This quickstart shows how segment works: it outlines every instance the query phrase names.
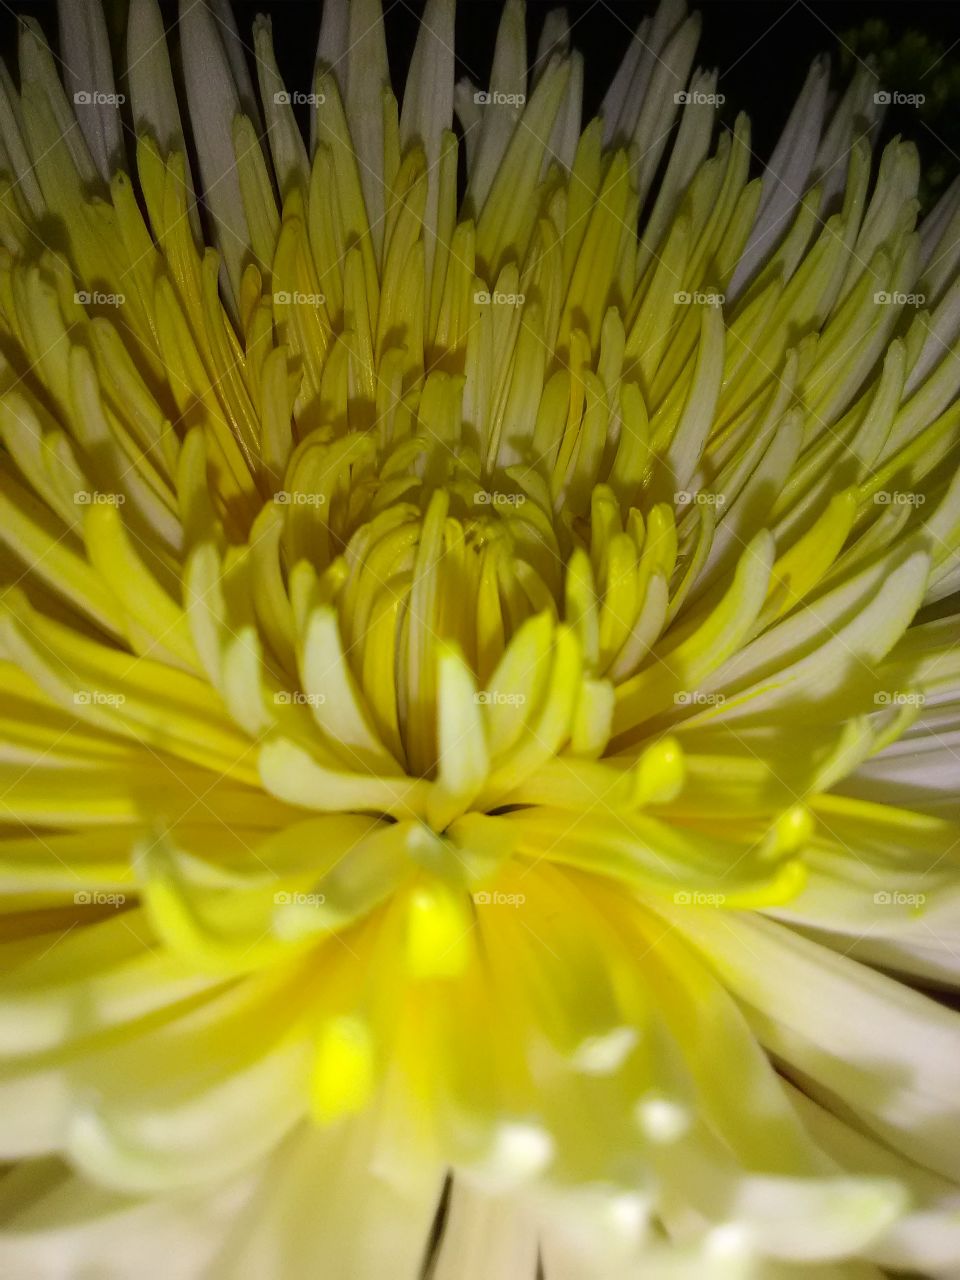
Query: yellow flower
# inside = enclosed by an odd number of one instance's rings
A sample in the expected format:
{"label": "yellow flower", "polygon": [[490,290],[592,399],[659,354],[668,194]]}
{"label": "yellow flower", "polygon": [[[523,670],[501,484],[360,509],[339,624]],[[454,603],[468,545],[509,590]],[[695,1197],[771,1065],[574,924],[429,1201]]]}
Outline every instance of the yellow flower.
{"label": "yellow flower", "polygon": [[[326,0],[311,92],[286,91],[263,19],[248,49],[223,0],[183,0],[178,25],[186,98],[178,103],[157,0],[131,0],[123,79],[115,78],[100,0],[61,3],[61,66],[31,21],[20,29],[19,82],[0,80],[0,560],[2,999],[0,1266],[10,1276],[437,1280],[565,1278],[880,1275],[875,1267],[952,1275],[960,1263],[960,1020],[916,987],[957,985],[960,510],[960,189],[917,226],[917,154],[898,139],[874,163],[869,138],[883,98],[868,69],[831,105],[826,64],[815,64],[765,173],[752,181],[749,123],[716,133],[717,73],[692,70],[699,23],[672,0],[640,27],[597,118],[581,129],[583,66],[557,13],[530,60],[521,0],[506,0],[489,90],[454,81],[454,0],[428,0],[401,106],[392,94],[380,0]],[[294,115],[309,106],[309,145]]]}

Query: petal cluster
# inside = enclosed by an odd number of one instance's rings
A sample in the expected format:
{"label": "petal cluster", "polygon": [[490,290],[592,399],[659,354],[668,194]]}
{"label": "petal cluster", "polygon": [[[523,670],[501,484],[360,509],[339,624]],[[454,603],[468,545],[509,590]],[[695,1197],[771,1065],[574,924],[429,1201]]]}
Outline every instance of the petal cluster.
{"label": "petal cluster", "polygon": [[960,187],[918,223],[916,149],[897,138],[874,157],[882,96],[868,67],[834,101],[826,62],[816,62],[765,171],[754,178],[748,120],[717,126],[717,73],[693,68],[700,20],[669,0],[636,33],[596,120],[582,122],[583,65],[563,15],[553,14],[531,59],[521,0],[506,1],[488,90],[454,78],[454,0],[428,0],[401,103],[393,96],[380,0],[326,0],[311,91],[284,87],[266,19],[241,34],[222,0],[183,0],[180,96],[156,0],[131,0],[124,65],[115,74],[99,0],[63,0],[60,67],[36,24],[21,25],[18,81],[0,79],[0,871],[5,891],[1,1151],[16,1166],[0,1182],[13,1273],[57,1276],[66,1252],[105,1277],[145,1264],[134,1248],[107,1264],[115,1239],[177,1240],[176,1277],[313,1276],[421,1276],[501,1275],[563,1277],[834,1274],[831,1264],[948,1273],[960,1263],[960,1021],[921,988],[957,983],[960,510]]}

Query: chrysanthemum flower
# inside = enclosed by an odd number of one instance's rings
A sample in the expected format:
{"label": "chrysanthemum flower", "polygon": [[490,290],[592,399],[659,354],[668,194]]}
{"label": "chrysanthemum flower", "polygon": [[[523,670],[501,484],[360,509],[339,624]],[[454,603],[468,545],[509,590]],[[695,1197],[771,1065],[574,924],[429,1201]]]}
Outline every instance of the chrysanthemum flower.
{"label": "chrysanthemum flower", "polygon": [[960,1257],[960,1016],[925,990],[957,985],[960,509],[960,187],[917,226],[917,153],[901,140],[871,155],[880,108],[868,69],[835,101],[816,63],[764,174],[752,180],[749,124],[716,127],[717,73],[693,71],[698,21],[667,0],[631,43],[597,120],[581,122],[583,65],[557,12],[530,59],[521,0],[506,0],[489,91],[454,81],[453,0],[428,0],[401,106],[392,94],[380,0],[326,0],[305,141],[261,20],[248,47],[223,0],[183,0],[178,27],[184,92],[179,99],[156,0],[131,0],[124,78],[114,72],[99,0],[63,0],[58,62],[33,22],[20,29],[19,78],[0,81],[0,473],[3,874],[2,1272],[20,1278],[511,1280],[744,1275],[876,1277],[884,1268],[956,1276]]}

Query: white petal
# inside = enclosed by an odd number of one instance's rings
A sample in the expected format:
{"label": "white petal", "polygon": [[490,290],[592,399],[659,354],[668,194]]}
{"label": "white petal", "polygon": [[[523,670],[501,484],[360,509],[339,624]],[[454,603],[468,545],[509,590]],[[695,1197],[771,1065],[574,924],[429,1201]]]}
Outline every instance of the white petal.
{"label": "white petal", "polygon": [[519,1196],[493,1197],[474,1190],[461,1179],[455,1177],[435,1265],[431,1272],[431,1280],[534,1280],[537,1268],[539,1230],[536,1220]]}
{"label": "white petal", "polygon": [[824,1173],[809,1177],[762,1173],[735,1167],[721,1143],[699,1125],[699,1133],[657,1152],[668,1188],[684,1188],[678,1197],[676,1190],[666,1196],[666,1223],[680,1221],[674,1203],[682,1197],[706,1221],[717,1224],[717,1232],[730,1232],[733,1242],[749,1254],[811,1264],[860,1253],[884,1233],[903,1211],[907,1201],[906,1191],[896,1179],[885,1176],[847,1176],[837,1173],[829,1162],[824,1162]]}
{"label": "white petal", "polygon": [[142,912],[128,910],[100,922],[75,928],[63,937],[42,934],[38,940],[7,944],[3,951],[4,964],[10,967],[0,1002],[0,1030],[6,1054],[22,1058],[60,1048],[145,1017],[215,986],[211,979],[190,971],[186,966],[157,951]]}
{"label": "white petal", "polygon": [[267,127],[268,139],[281,198],[285,197],[291,185],[299,184],[305,193],[309,179],[309,167],[303,139],[295,120],[290,101],[279,72],[274,53],[271,24],[269,20],[261,17],[254,24],[254,41],[260,90]]}
{"label": "white petal", "polygon": [[551,9],[546,15],[537,48],[536,58],[531,69],[532,85],[536,83],[555,53],[565,58],[570,52],[570,24],[568,14],[564,8]]}
{"label": "white petal", "polygon": [[385,203],[384,170],[384,116],[382,108],[382,95],[391,85],[381,0],[353,0],[350,10],[348,69],[345,103],[372,237],[378,254],[382,246]]}
{"label": "white petal", "polygon": [[789,229],[794,213],[806,191],[807,182],[817,154],[824,122],[829,84],[829,62],[819,58],[812,64],[805,83],[763,176],[763,193],[753,229],[728,291],[730,298],[737,295]]}
{"label": "white petal", "polygon": [[[304,1082],[309,1070],[309,1045],[306,1040],[253,1044],[259,1011],[253,1009],[246,1040],[205,1007],[201,1016],[208,1025],[195,1027],[199,1019],[185,1015],[156,1032],[145,1032],[120,1047],[93,1052],[88,1063],[80,1061],[71,1073],[75,1099],[64,1146],[73,1164],[97,1182],[129,1194],[167,1193],[193,1187],[205,1192],[266,1157],[302,1118],[308,1105]],[[112,1081],[109,1090],[98,1096],[99,1081]]]}
{"label": "white petal", "polygon": [[551,164],[558,164],[568,172],[573,168],[582,128],[584,72],[584,59],[578,50],[570,55],[570,76],[542,165],[544,175]]}
{"label": "white petal", "polygon": [[230,0],[202,0],[208,5],[228,60],[242,109],[258,127],[261,122],[256,94],[247,63],[247,48],[240,36]]}
{"label": "white petal", "polygon": [[489,89],[490,102],[479,107],[479,138],[475,140],[467,199],[476,210],[482,208],[517,124],[521,109],[497,101],[495,95],[519,95],[524,102],[527,91],[527,56],[524,6],[521,0],[507,0],[500,21]]}
{"label": "white petal", "polygon": [[883,823],[888,798],[885,794],[876,808],[873,822],[866,814],[846,816],[824,801],[824,834],[805,858],[809,880],[797,899],[771,913],[845,954],[890,971],[912,974],[929,982],[960,986],[960,894],[954,853],[958,838],[958,826],[915,815],[903,815],[911,820],[896,822]]}
{"label": "white petal", "polygon": [[225,1184],[208,1197],[188,1195],[139,1199],[106,1190],[73,1173],[60,1160],[49,1159],[23,1163],[0,1180],[0,1214],[6,1227],[0,1246],[0,1270],[6,1275],[41,1280],[64,1280],[68,1277],[95,1276],[100,1280],[122,1280],[134,1274],[144,1280],[168,1280],[204,1276],[243,1207],[253,1183],[248,1179]]}
{"label": "white petal", "polygon": [[960,696],[953,694],[943,698],[930,697],[921,714],[899,738],[864,763],[838,787],[846,794],[952,819],[958,815],[957,794],[960,772]]}
{"label": "white petal", "polygon": [[873,68],[860,64],[855,70],[854,75],[828,125],[817,153],[809,181],[820,184],[823,192],[820,209],[821,218],[835,212],[845,185],[847,163],[851,149],[865,133],[873,140],[882,110],[875,102],[874,95],[879,83]]}
{"label": "white petal", "polygon": [[[684,21],[687,10],[684,0],[661,0],[653,20],[643,19],[604,100],[601,109],[604,123],[603,140],[606,147],[616,140],[625,141],[633,134],[649,89],[652,76],[668,42]],[[676,86],[671,86],[671,95],[675,90]]]}
{"label": "white petal", "polygon": [[127,81],[130,88],[134,126],[138,135],[145,132],[151,135],[164,153],[184,149],[183,131],[166,42],[165,30],[157,0],[131,0],[127,32]]}
{"label": "white petal", "polygon": [[5,1160],[18,1161],[60,1151],[70,1115],[71,1092],[63,1072],[55,1067],[31,1065],[24,1070],[4,1069],[0,1077],[0,1149]]}
{"label": "white petal", "polygon": [[224,267],[221,277],[234,301],[238,297],[243,264],[250,252],[250,238],[243,205],[233,139],[233,121],[242,110],[240,95],[219,25],[205,0],[181,0],[181,37],[184,75],[191,128],[197,149],[202,187],[202,203],[212,217]]}
{"label": "white petal", "polygon": [[443,133],[452,127],[454,91],[454,0],[428,0],[418,35],[404,93],[400,122],[401,145],[405,148],[418,140],[424,147],[428,169],[428,190],[424,221],[424,248],[426,264],[426,279],[430,281],[435,253],[439,211],[439,166]]}
{"label": "white petal", "polygon": [[332,71],[336,78],[343,97],[345,93],[347,67],[343,60],[348,46],[349,19],[350,15],[347,0],[324,0],[323,4],[316,59],[317,67]]}
{"label": "white petal", "polygon": [[[347,0],[324,0],[315,64],[314,79],[320,70],[331,71],[336,79],[342,100],[346,101],[347,87],[347,65],[346,58],[350,17]],[[317,127],[317,103],[310,104],[310,151],[312,155],[316,143]]]}
{"label": "white petal", "polygon": [[935,207],[923,221],[920,228],[921,244],[920,258],[922,274],[917,288],[925,295],[928,303],[937,302],[948,285],[955,280],[960,258],[960,178],[956,178]]}
{"label": "white petal", "polygon": [[869,1255],[886,1267],[925,1274],[955,1273],[960,1267],[960,1198],[953,1184],[929,1174],[897,1156],[886,1147],[854,1130],[799,1091],[792,1091],[795,1106],[820,1145],[845,1167],[899,1179],[908,1187],[916,1208],[900,1219],[870,1247]]}
{"label": "white petal", "polygon": [[634,169],[634,180],[642,202],[650,189],[667,142],[669,129],[680,110],[676,95],[686,88],[700,36],[701,21],[699,13],[694,13],[671,36],[662,53],[656,60],[635,126],[630,137],[630,154]]}
{"label": "white petal", "polygon": [[58,0],[61,48],[66,88],[74,103],[78,119],[94,162],[105,181],[121,165],[123,153],[119,104],[114,84],[113,67],[106,24],[100,0]]}
{"label": "white petal", "polygon": [[815,600],[749,644],[717,671],[703,687],[725,688],[727,699],[716,716],[725,723],[766,716],[776,708],[825,702],[868,682],[876,682],[876,664],[886,655],[907,628],[923,599],[928,563],[925,551],[900,552]]}
{"label": "white petal", "polygon": [[741,1000],[760,1039],[811,1095],[854,1116],[893,1147],[925,1167],[955,1179],[960,1173],[960,1015],[896,982],[801,937],[775,922],[742,914],[694,912],[677,917],[677,925],[703,948],[733,993]]}
{"label": "white petal", "polygon": [[259,1280],[272,1275],[287,1280],[317,1280],[319,1258],[324,1276],[368,1280],[383,1276],[418,1277],[443,1187],[444,1167],[424,1149],[423,1118],[395,1109],[388,1103],[327,1131],[304,1126],[277,1151],[240,1227],[209,1274],[209,1280]]}
{"label": "white petal", "polygon": [[131,0],[127,23],[126,78],[130,93],[135,133],[151,135],[164,154],[179,152],[184,156],[185,180],[189,190],[188,206],[191,225],[197,240],[201,240],[199,213],[195,202],[193,178],[186,146],[167,44],[165,28],[157,0]]}
{"label": "white petal", "polygon": [[[81,181],[92,186],[98,185],[99,172],[94,164],[82,130],[79,125],[72,101],[67,98],[57,72],[51,52],[42,28],[33,19],[23,19],[20,31],[19,52],[20,83],[23,102],[27,107],[32,97],[42,98],[53,118],[74,162]],[[40,157],[30,129],[30,112],[26,111],[23,116],[26,127],[25,135],[35,165]]]}
{"label": "white petal", "polygon": [[24,140],[20,110],[20,100],[5,62],[0,61],[0,137],[11,168],[11,175],[33,214],[38,217],[42,215],[45,205]]}

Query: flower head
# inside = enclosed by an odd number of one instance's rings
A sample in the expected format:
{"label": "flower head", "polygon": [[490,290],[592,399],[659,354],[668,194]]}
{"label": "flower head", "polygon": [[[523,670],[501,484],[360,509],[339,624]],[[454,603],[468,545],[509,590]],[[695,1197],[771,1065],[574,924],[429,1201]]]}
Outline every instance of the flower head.
{"label": "flower head", "polygon": [[752,179],[748,121],[717,132],[718,74],[693,70],[698,22],[669,0],[636,35],[597,119],[581,125],[582,63],[562,16],[552,15],[531,67],[520,0],[506,0],[489,89],[454,82],[453,0],[428,0],[401,106],[392,92],[380,0],[326,0],[312,90],[293,94],[280,79],[267,20],[254,26],[255,89],[226,4],[184,0],[178,24],[185,93],[178,99],[156,0],[132,0],[121,94],[98,0],[61,4],[61,68],[34,23],[21,28],[20,86],[0,85],[0,436],[3,873],[8,891],[4,1156],[20,1162],[0,1185],[16,1271],[54,1277],[67,1249],[90,1274],[152,1273],[181,1276],[305,1276],[454,1275],[467,1248],[496,1274],[561,1276],[774,1274],[861,1257],[885,1268],[941,1271],[958,1265],[958,1017],[912,987],[955,980],[960,383],[956,189],[918,226],[916,151],[897,139],[875,160],[869,139],[883,106],[868,67],[832,105],[826,63],[815,64],[764,175]]}

